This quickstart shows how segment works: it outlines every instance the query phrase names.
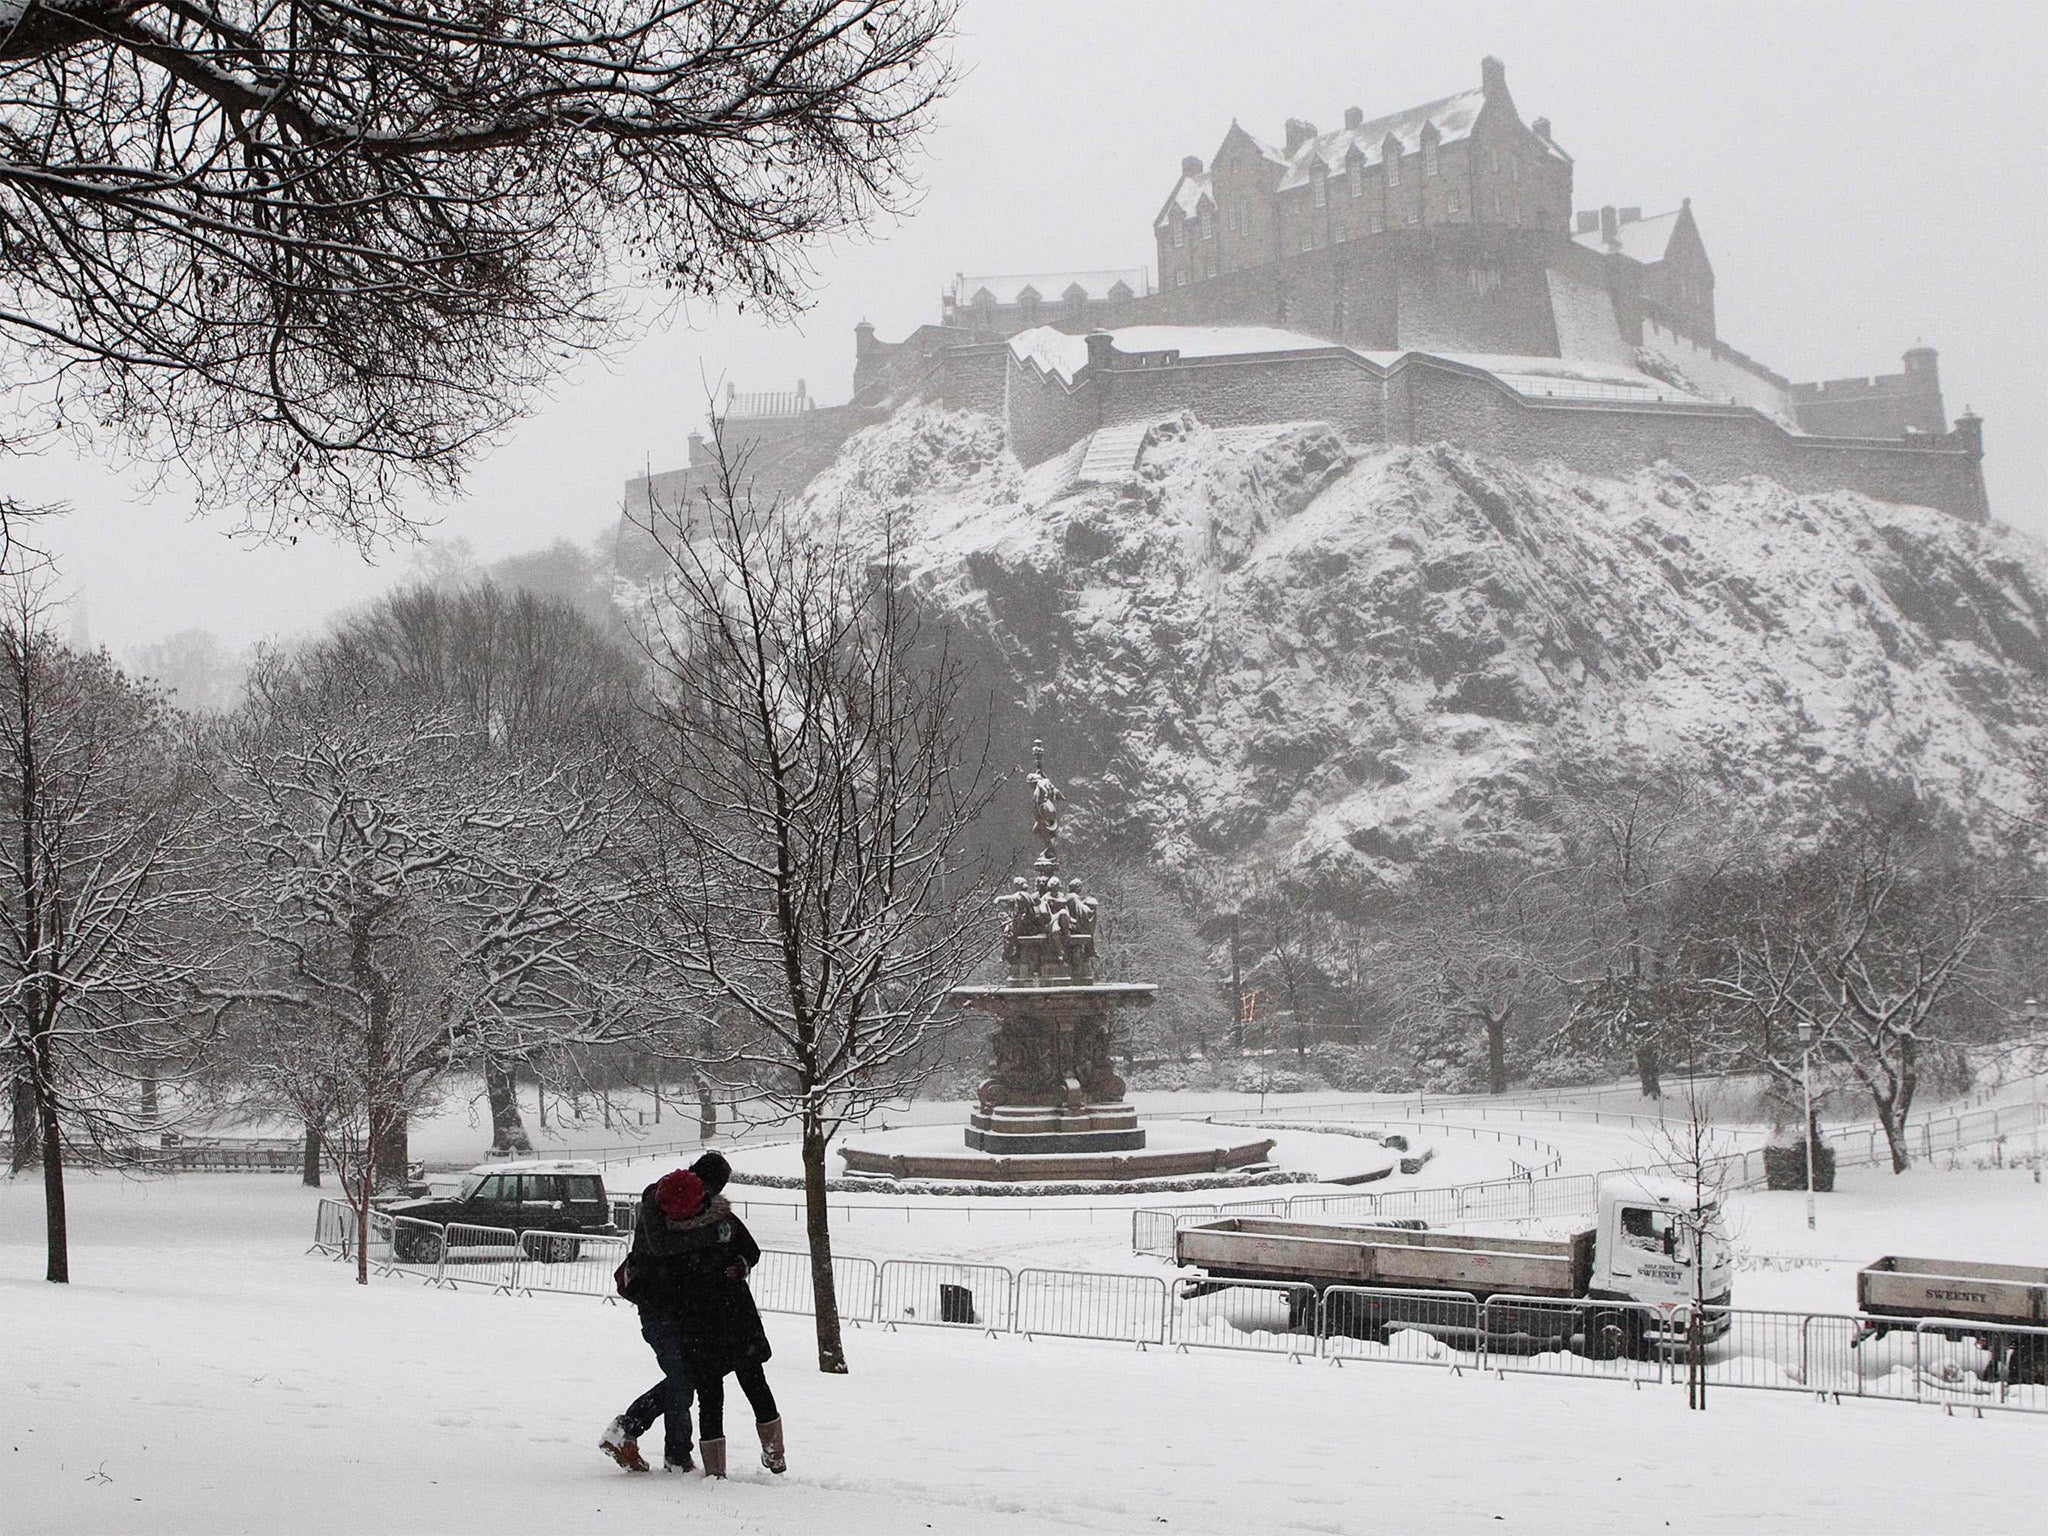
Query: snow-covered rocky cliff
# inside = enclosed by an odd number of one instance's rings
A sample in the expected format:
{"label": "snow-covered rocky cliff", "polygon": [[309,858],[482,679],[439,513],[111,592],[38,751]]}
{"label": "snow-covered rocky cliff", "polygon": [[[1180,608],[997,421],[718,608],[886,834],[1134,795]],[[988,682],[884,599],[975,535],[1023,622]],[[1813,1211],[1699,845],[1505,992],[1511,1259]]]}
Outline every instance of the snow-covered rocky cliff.
{"label": "snow-covered rocky cliff", "polygon": [[1092,443],[1024,473],[991,418],[916,408],[854,438],[791,515],[873,531],[889,516],[919,589],[960,616],[997,691],[1003,730],[1045,736],[1080,817],[1188,875],[1392,874],[1440,839],[1517,836],[1554,760],[1616,746],[1703,762],[1733,795],[1798,816],[1862,773],[1906,780],[1976,815],[2025,795],[2019,752],[2048,740],[2048,548],[2021,535],[1849,494],[1797,495],[1763,479],[1708,487],[1658,468],[1621,481],[1513,466],[1448,447],[1359,450],[1323,424],[1216,431],[1187,419]]}

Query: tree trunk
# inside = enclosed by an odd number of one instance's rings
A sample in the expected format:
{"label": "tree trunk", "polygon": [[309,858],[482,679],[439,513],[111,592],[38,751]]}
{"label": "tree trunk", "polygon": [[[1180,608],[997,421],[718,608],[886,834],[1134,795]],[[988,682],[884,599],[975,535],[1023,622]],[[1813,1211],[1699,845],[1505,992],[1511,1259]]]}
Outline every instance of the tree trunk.
{"label": "tree trunk", "polygon": [[1895,1174],[1903,1173],[1910,1164],[1911,1159],[1905,1126],[1905,1118],[1894,1103],[1878,1101],[1876,1106],[1878,1119],[1887,1141],[1892,1167]]}
{"label": "tree trunk", "polygon": [[371,1150],[373,1180],[376,1188],[386,1190],[402,1189],[409,1178],[409,1116],[402,1110],[388,1109],[383,1117]]}
{"label": "tree trunk", "polygon": [[531,1153],[534,1149],[525,1129],[517,1096],[516,1070],[512,1065],[495,1056],[486,1056],[484,1063],[484,1079],[492,1123],[491,1157],[504,1157]]}
{"label": "tree trunk", "polygon": [[322,1186],[322,1156],[323,1146],[321,1133],[317,1127],[307,1123],[305,1127],[302,1172],[302,1184],[307,1187],[318,1188]]}
{"label": "tree trunk", "polygon": [[1652,1100],[1661,1100],[1660,1058],[1655,1038],[1645,1038],[1638,1041],[1635,1048],[1635,1058],[1642,1096]]}
{"label": "tree trunk", "polygon": [[374,1174],[369,1160],[365,1157],[360,1164],[355,1186],[351,1193],[355,1213],[357,1233],[357,1284],[367,1286],[369,1279],[367,1255],[369,1240],[368,1216],[371,1191]]}
{"label": "tree trunk", "polygon": [[1489,1014],[1484,1016],[1489,1094],[1502,1095],[1508,1090],[1508,1082],[1505,1033],[1506,1016],[1495,1017]]}
{"label": "tree trunk", "polygon": [[24,1053],[15,1066],[11,1087],[12,1145],[10,1151],[11,1172],[19,1173],[36,1162],[40,1154],[41,1136],[41,1120],[39,1100],[27,1060]]}
{"label": "tree trunk", "polygon": [[696,1083],[698,1107],[700,1140],[708,1142],[716,1137],[718,1126],[718,1111],[711,1082],[701,1075]]}
{"label": "tree trunk", "polygon": [[845,1374],[847,1369],[842,1340],[831,1251],[826,1190],[826,1136],[814,1109],[807,1106],[803,1112],[802,1155],[805,1176],[806,1222],[814,1292],[819,1369],[827,1374]]}
{"label": "tree trunk", "polygon": [[160,1101],[159,1082],[155,1064],[150,1062],[141,1067],[139,1117],[143,1124],[152,1125],[157,1123],[160,1117]]}
{"label": "tree trunk", "polygon": [[38,1092],[47,1234],[47,1261],[46,1280],[53,1283],[68,1283],[68,1225],[63,1175],[64,1169],[57,1104],[55,1094],[45,1089]]}

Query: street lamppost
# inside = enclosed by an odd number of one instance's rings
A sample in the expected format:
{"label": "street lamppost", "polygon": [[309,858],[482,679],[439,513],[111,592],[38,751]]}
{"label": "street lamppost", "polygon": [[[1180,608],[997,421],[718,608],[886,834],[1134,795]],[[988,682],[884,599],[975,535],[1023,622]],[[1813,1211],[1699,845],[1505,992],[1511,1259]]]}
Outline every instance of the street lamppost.
{"label": "street lamppost", "polygon": [[1805,1150],[1806,1172],[1806,1225],[1810,1231],[1815,1229],[1815,1149],[1816,1131],[1813,1108],[1810,1070],[1811,1052],[1814,1030],[1810,1020],[1801,1019],[1797,1024],[1797,1035],[1802,1054],[1802,1084],[1805,1121],[1802,1134]]}

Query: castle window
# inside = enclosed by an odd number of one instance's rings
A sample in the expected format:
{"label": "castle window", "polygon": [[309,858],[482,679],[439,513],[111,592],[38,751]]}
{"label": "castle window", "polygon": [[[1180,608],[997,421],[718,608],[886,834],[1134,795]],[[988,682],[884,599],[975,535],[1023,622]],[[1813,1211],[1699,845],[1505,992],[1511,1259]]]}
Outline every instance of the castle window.
{"label": "castle window", "polygon": [[1439,175],[1438,144],[1435,138],[1424,138],[1423,149],[1426,175],[1432,177]]}
{"label": "castle window", "polygon": [[1210,205],[1204,204],[1200,211],[1200,220],[1201,238],[1206,240],[1213,239],[1215,234],[1214,226],[1213,209]]}
{"label": "castle window", "polygon": [[1313,198],[1314,206],[1318,208],[1327,207],[1327,186],[1326,177],[1319,166],[1312,175]]}
{"label": "castle window", "polygon": [[1447,213],[1455,215],[1459,210],[1459,199],[1457,189],[1453,187],[1447,190]]}
{"label": "castle window", "polygon": [[1350,194],[1354,199],[1362,196],[1364,187],[1363,166],[1362,160],[1354,158],[1349,167]]}
{"label": "castle window", "polygon": [[1383,216],[1377,210],[1369,215],[1369,232],[1374,233],[1383,232],[1384,226]]}
{"label": "castle window", "polygon": [[1313,230],[1304,229],[1300,238],[1300,251],[1307,252],[1313,248]]}
{"label": "castle window", "polygon": [[1184,220],[1177,218],[1173,222],[1173,243],[1176,249],[1184,247],[1186,242],[1186,229]]}
{"label": "castle window", "polygon": [[1419,224],[1419,211],[1412,209],[1407,212],[1406,221],[1411,226]]}
{"label": "castle window", "polygon": [[1387,186],[1392,187],[1397,187],[1401,184],[1400,163],[1400,155],[1396,152],[1389,153],[1386,160],[1387,176]]}

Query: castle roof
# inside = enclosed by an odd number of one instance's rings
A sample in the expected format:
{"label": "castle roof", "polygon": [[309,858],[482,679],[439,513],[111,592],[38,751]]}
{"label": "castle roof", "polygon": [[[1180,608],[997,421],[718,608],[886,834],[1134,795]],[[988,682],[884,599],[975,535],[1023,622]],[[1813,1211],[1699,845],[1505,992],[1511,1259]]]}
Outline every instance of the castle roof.
{"label": "castle roof", "polygon": [[1634,219],[1618,224],[1615,233],[1615,244],[1610,247],[1598,227],[1573,235],[1575,242],[1590,250],[1616,253],[1643,264],[1654,264],[1665,259],[1684,209],[1645,219]]}
{"label": "castle roof", "polygon": [[1398,141],[1404,154],[1420,151],[1425,127],[1433,126],[1442,145],[1467,139],[1487,99],[1482,87],[1364,122],[1305,140],[1288,159],[1288,169],[1278,186],[1281,191],[1307,184],[1317,163],[1329,174],[1343,173],[1354,150],[1368,166],[1380,163],[1389,136]]}
{"label": "castle roof", "polygon": [[1014,305],[1027,288],[1035,292],[1042,301],[1053,304],[1064,299],[1070,289],[1078,287],[1087,300],[1109,299],[1120,282],[1131,296],[1141,296],[1149,290],[1148,269],[1132,268],[1024,274],[957,274],[952,296],[956,305],[971,306],[980,292],[986,290],[996,305]]}

